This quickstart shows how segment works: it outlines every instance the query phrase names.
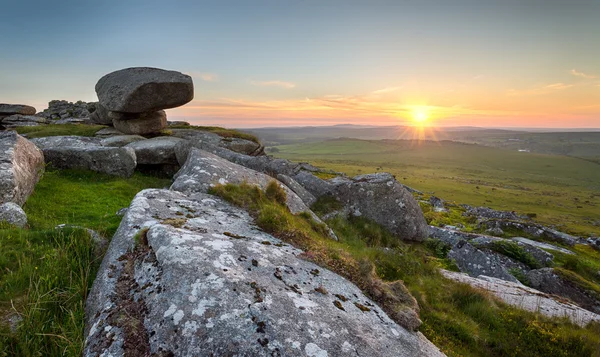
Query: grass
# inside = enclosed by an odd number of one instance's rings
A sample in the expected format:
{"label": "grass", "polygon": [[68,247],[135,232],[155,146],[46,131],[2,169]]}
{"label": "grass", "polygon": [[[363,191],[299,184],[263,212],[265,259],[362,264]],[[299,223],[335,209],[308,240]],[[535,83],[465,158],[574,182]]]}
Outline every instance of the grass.
{"label": "grass", "polygon": [[[0,356],[80,356],[83,348],[84,310],[85,301],[102,257],[95,251],[90,237],[85,230],[68,228],[60,230],[54,229],[57,224],[65,223],[94,229],[109,238],[119,225],[121,217],[114,215],[119,208],[128,207],[135,194],[144,188],[168,186],[169,180],[155,178],[136,173],[129,180],[87,171],[66,170],[61,171],[46,171],[24,207],[29,219],[29,229],[20,229],[4,225],[0,227]],[[11,317],[18,317],[22,320],[15,332],[11,332],[6,320]]]}
{"label": "grass", "polygon": [[260,143],[259,139],[254,135],[237,130],[233,129],[228,129],[220,127],[210,126],[205,126],[183,125],[172,125],[167,129],[191,129],[205,131],[214,133],[222,137],[227,138],[238,138],[252,141],[258,143]]}
{"label": "grass", "polygon": [[76,124],[51,124],[47,125],[19,127],[14,129],[20,134],[25,134],[29,138],[34,138],[52,136],[65,136],[69,135],[84,136],[94,136],[95,133],[106,126],[98,125]]}
{"label": "grass", "polygon": [[526,265],[532,269],[538,269],[544,266],[539,262],[528,252],[525,249],[515,242],[509,241],[496,241],[489,244],[488,248],[499,253],[522,263]]}
{"label": "grass", "polygon": [[537,216],[536,220],[543,224],[554,225],[560,230],[577,235],[600,234],[600,207],[598,203],[600,187],[600,171],[595,163],[571,157],[524,153],[477,145],[445,141],[440,142],[396,141],[373,141],[349,139],[340,139],[321,142],[277,146],[278,151],[275,156],[296,161],[305,161],[319,167],[352,175],[381,171],[391,172],[404,184],[429,194],[433,194],[450,202],[464,203],[476,206],[486,206],[500,210],[514,210],[522,214],[533,213]]}
{"label": "grass", "polygon": [[[377,225],[364,219],[348,220],[338,217],[331,219],[327,222],[339,238],[337,242],[327,238],[325,233],[313,227],[306,216],[294,216],[282,205],[271,200],[259,188],[243,184],[238,186],[234,185],[217,186],[212,192],[235,204],[249,209],[261,228],[306,251],[302,256],[349,278],[369,295],[368,284],[362,283],[361,266],[373,267],[376,275],[373,280],[382,280],[384,284],[398,284],[402,281],[417,301],[423,323],[419,329],[449,356],[600,356],[600,324],[591,324],[584,328],[574,325],[565,319],[549,318],[509,306],[489,295],[472,287],[446,279],[439,272],[439,268],[445,264],[443,257],[447,248],[433,243],[405,243],[386,233]],[[410,297],[403,296],[404,305],[410,305]]]}

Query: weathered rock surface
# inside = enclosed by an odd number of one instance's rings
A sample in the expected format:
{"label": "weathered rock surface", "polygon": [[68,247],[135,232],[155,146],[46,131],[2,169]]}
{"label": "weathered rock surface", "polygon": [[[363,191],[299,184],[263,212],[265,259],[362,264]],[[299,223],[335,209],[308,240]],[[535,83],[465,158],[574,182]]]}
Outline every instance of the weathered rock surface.
{"label": "weathered rock surface", "polygon": [[126,134],[112,127],[108,127],[98,130],[95,134],[96,137],[105,138],[113,136],[122,136]]}
{"label": "weathered rock surface", "polygon": [[162,110],[160,111],[144,113],[140,114],[138,118],[132,119],[114,119],[112,120],[114,128],[123,133],[128,134],[133,134],[144,135],[159,132],[165,128],[167,120],[166,113]]}
{"label": "weathered rock surface", "polygon": [[78,101],[74,103],[64,100],[53,100],[48,103],[48,108],[37,114],[39,116],[52,120],[56,120],[70,118],[90,118],[90,110],[94,103],[87,103],[82,101]]}
{"label": "weathered rock surface", "polygon": [[505,220],[513,220],[517,221],[528,218],[526,216],[522,216],[513,211],[499,211],[486,207],[474,207],[467,205],[463,205],[466,209],[465,215],[470,216],[474,216],[478,218],[496,219]]}
{"label": "weathered rock surface", "polygon": [[568,298],[582,307],[588,310],[596,313],[600,313],[600,302],[596,297],[573,282],[562,277],[551,268],[542,268],[544,269],[533,270],[527,273],[527,277],[530,282],[530,286],[544,292]]}
{"label": "weathered rock surface", "polygon": [[84,147],[66,146],[64,147],[51,147],[43,149],[45,159],[47,163],[56,168],[63,169],[85,169],[117,176],[122,177],[130,177],[134,172],[136,165],[136,158],[134,150],[130,148],[104,147],[98,146]]}
{"label": "weathered rock surface", "polygon": [[27,218],[26,214],[20,206],[15,203],[11,202],[7,202],[0,204],[0,223],[5,222],[15,226],[23,228],[27,225]]}
{"label": "weathered rock surface", "polygon": [[419,205],[414,198],[391,174],[385,173],[355,176],[351,181],[337,185],[335,190],[337,198],[350,209],[350,213],[356,216],[363,216],[372,220],[384,227],[402,240],[423,241],[429,236],[429,229]]}
{"label": "weathered rock surface", "polygon": [[107,137],[100,141],[101,146],[114,147],[122,147],[135,142],[146,140],[146,138],[142,136],[138,135],[119,135],[115,136]]}
{"label": "weathered rock surface", "polygon": [[446,207],[445,209],[444,200],[435,196],[431,196],[429,200],[429,202],[431,205],[435,213],[436,212],[448,212],[448,210]]}
{"label": "weathered rock surface", "polygon": [[305,203],[307,207],[311,207],[317,200],[315,197],[302,186],[293,179],[286,175],[280,174],[276,176],[278,180],[283,183],[289,188],[296,193],[301,200]]}
{"label": "weathered rock surface", "polygon": [[35,138],[29,140],[33,143],[39,148],[42,149],[70,147],[77,148],[84,148],[95,147],[100,145],[100,139],[95,137],[71,136],[51,136],[47,137]]}
{"label": "weathered rock surface", "polygon": [[466,273],[473,277],[477,277],[481,275],[489,276],[516,283],[520,283],[514,276],[510,274],[501,262],[492,254],[487,254],[465,241],[460,241],[448,252],[448,258],[452,259],[459,268],[461,272]]}
{"label": "weathered rock surface", "polygon": [[512,230],[516,229],[532,235],[532,236],[562,243],[571,246],[578,242],[579,238],[542,225],[530,222],[503,220],[497,220],[491,219],[481,222],[488,228],[512,229]]}
{"label": "weathered rock surface", "polygon": [[143,140],[139,140],[126,145],[125,147],[133,149],[135,152],[138,164],[150,164],[154,165],[163,164],[178,164],[177,158],[175,154],[175,148],[179,142],[183,141],[183,139],[166,136]]}
{"label": "weathered rock surface", "polygon": [[[85,356],[120,356],[135,352],[142,355],[203,356],[431,356],[443,355],[419,334],[410,332],[396,324],[354,285],[326,269],[299,258],[302,252],[258,230],[247,213],[212,196],[201,194],[190,196],[167,190],[144,190],[136,196],[111,242],[87,302],[86,312],[87,318]],[[316,290],[321,287],[329,292],[323,293]]]}
{"label": "weathered rock surface", "polygon": [[31,106],[19,104],[10,104],[0,103],[0,116],[10,116],[15,114],[28,115],[32,115],[36,114],[36,109]]}
{"label": "weathered rock surface", "polygon": [[470,277],[466,274],[442,270],[442,274],[449,279],[470,285],[490,292],[508,304],[529,311],[538,312],[545,316],[552,317],[566,317],[574,323],[583,327],[592,321],[596,321],[600,322],[600,315],[589,311],[566,301],[562,298],[541,292],[541,291],[518,284],[505,281],[500,279],[484,276],[477,278]]}
{"label": "weathered rock surface", "polygon": [[316,176],[310,172],[305,171],[301,171],[292,177],[301,185],[317,198],[327,195],[332,195],[334,191],[335,187],[329,183],[322,179]]}
{"label": "weathered rock surface", "polygon": [[252,156],[256,156],[264,154],[264,147],[260,144],[253,141],[239,138],[224,138],[220,141],[222,142],[222,146],[232,151]]}
{"label": "weathered rock surface", "polygon": [[544,266],[548,266],[552,265],[554,258],[552,254],[526,242],[511,240],[513,239],[506,239],[494,237],[486,237],[482,236],[474,239],[469,242],[479,248],[494,248],[494,244],[510,243],[515,244],[519,247],[525,252],[529,254],[539,265],[538,267]]}
{"label": "weathered rock surface", "polygon": [[183,105],[191,101],[194,96],[192,77],[179,72],[147,67],[135,67],[120,70],[107,74],[99,80],[95,87],[100,103],[110,111],[133,113],[153,112]]}
{"label": "weathered rock surface", "polygon": [[[193,148],[189,154],[186,162],[181,169],[175,176],[171,189],[186,193],[192,193],[199,192],[204,193],[217,184],[228,184],[226,183],[238,184],[245,183],[257,185],[264,189],[269,183],[275,179],[269,176],[228,161],[220,157],[203,150]],[[283,188],[287,195],[287,205],[292,213],[297,213],[306,211],[310,211],[304,203],[293,191],[283,184],[279,183]]]}
{"label": "weathered rock surface", "polygon": [[13,202],[20,206],[22,206],[33,191],[44,169],[44,157],[41,151],[32,143],[12,130],[5,132],[0,132],[0,203]]}
{"label": "weathered rock surface", "polygon": [[40,117],[32,115],[26,115],[16,114],[9,116],[5,117],[1,120],[1,124],[6,128],[12,128],[22,126],[35,126],[48,124],[47,119]]}
{"label": "weathered rock surface", "polygon": [[92,113],[90,115],[90,119],[93,123],[101,125],[108,125],[112,126],[112,119],[108,116],[109,111],[103,106],[98,102],[93,104],[94,109]]}
{"label": "weathered rock surface", "polygon": [[554,245],[542,242],[534,241],[526,238],[520,237],[514,237],[516,238],[512,238],[512,240],[526,244],[543,249],[557,251],[565,254],[574,255],[575,253],[567,249]]}

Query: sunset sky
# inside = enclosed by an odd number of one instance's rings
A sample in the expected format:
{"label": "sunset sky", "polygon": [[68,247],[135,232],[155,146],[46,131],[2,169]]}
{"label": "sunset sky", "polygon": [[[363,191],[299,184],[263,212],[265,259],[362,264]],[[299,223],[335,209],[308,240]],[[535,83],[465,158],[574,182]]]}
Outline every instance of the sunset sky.
{"label": "sunset sky", "polygon": [[52,1],[2,0],[2,20],[0,24],[0,102],[30,104],[42,111],[51,99],[97,101],[93,86],[102,75],[125,67],[146,66],[177,70],[192,75],[195,85],[195,99],[189,105],[168,111],[169,120],[186,120],[197,124],[236,127],[323,125],[346,123],[376,125],[406,124],[415,116],[427,116],[432,126],[467,125],[491,127],[600,127],[600,1],[511,0],[493,1],[350,1],[290,1],[127,1]]}

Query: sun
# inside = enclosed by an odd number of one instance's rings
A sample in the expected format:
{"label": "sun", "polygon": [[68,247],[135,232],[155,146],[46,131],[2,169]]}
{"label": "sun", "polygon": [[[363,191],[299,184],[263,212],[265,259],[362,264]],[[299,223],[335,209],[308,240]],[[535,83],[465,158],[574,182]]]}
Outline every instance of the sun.
{"label": "sun", "polygon": [[419,126],[424,126],[427,122],[429,119],[429,115],[427,111],[421,108],[417,108],[412,111],[412,121]]}

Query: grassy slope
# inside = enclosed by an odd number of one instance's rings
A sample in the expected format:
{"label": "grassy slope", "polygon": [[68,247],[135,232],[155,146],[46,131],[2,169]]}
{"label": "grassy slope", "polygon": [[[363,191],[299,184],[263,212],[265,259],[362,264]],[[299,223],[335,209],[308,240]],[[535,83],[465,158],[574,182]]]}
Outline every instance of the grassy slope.
{"label": "grassy slope", "polygon": [[343,139],[316,143],[278,146],[279,152],[274,155],[296,161],[308,161],[318,166],[343,172],[351,175],[380,171],[392,172],[403,183],[414,188],[437,195],[447,200],[474,205],[483,205],[502,210],[515,210],[522,213],[536,213],[538,222],[549,224],[555,224],[567,231],[583,235],[594,233],[600,234],[600,227],[593,225],[600,215],[600,166],[591,162],[570,157],[522,153],[475,145],[448,142],[378,141],[373,142],[349,139]]}
{"label": "grassy slope", "polygon": [[20,134],[26,134],[28,138],[34,138],[52,136],[74,135],[81,136],[92,136],[99,130],[106,127],[101,125],[68,124],[49,124],[51,125],[46,125],[26,127],[19,127],[15,130]]}
{"label": "grassy slope", "polygon": [[[164,187],[170,181],[137,174],[127,180],[85,171],[46,171],[24,208],[29,218],[30,230],[5,227],[0,227],[0,355],[47,356],[80,356],[83,346],[84,306],[85,300],[101,258],[94,254],[93,245],[87,233],[82,230],[54,230],[55,225],[66,223],[92,228],[110,237],[120,223],[120,217],[114,215],[117,210],[128,205],[135,194],[146,187]],[[19,315],[23,321],[16,333],[11,333],[6,326],[6,317]]]}

